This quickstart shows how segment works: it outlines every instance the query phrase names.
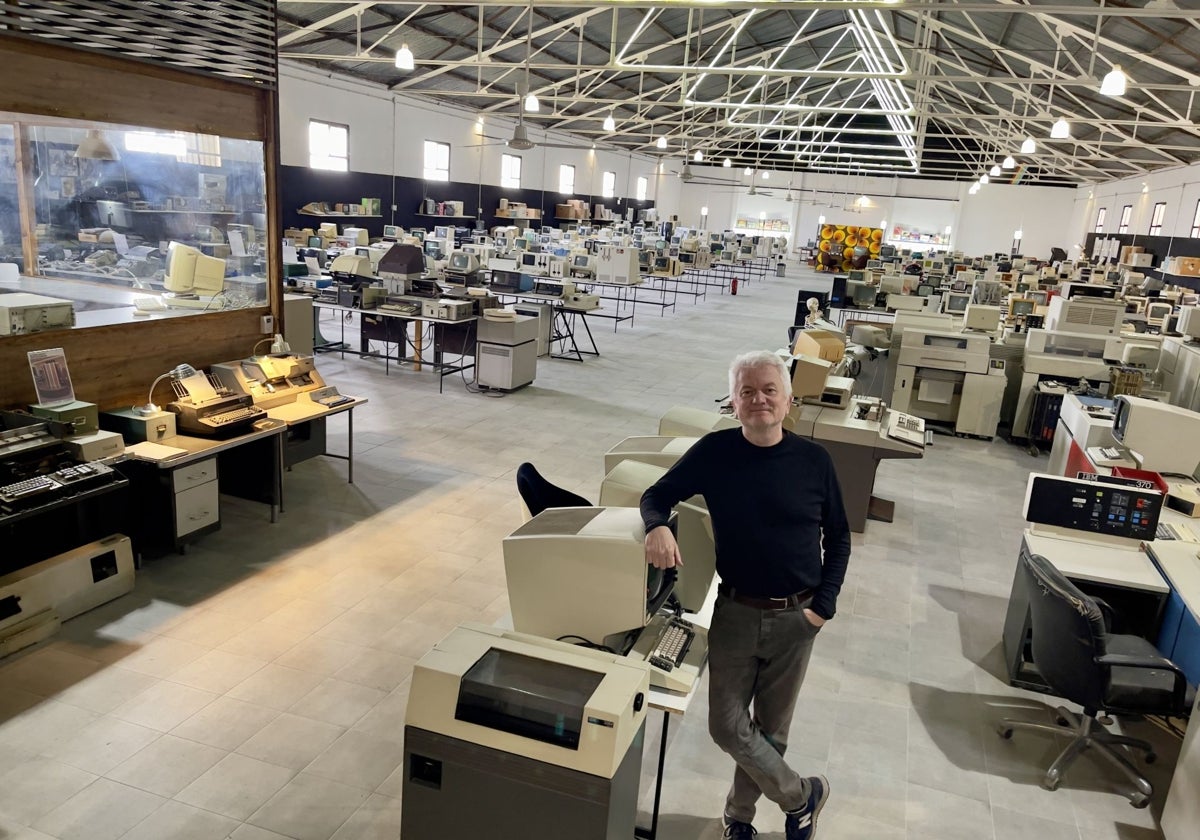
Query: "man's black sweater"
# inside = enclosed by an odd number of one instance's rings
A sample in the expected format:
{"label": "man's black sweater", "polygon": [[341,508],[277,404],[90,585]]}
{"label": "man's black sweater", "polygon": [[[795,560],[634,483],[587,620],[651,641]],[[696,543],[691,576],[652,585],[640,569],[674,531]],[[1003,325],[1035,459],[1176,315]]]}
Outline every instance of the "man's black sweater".
{"label": "man's black sweater", "polygon": [[811,609],[824,619],[832,618],[849,561],[851,541],[841,493],[830,455],[819,445],[785,431],[782,442],[770,447],[759,447],[746,440],[740,428],[716,431],[701,438],[660,480],[642,495],[640,508],[647,531],[667,523],[670,511],[677,502],[698,494],[704,497],[711,517],[716,547],[716,568],[722,582],[747,596],[780,597],[811,588],[815,591]]}

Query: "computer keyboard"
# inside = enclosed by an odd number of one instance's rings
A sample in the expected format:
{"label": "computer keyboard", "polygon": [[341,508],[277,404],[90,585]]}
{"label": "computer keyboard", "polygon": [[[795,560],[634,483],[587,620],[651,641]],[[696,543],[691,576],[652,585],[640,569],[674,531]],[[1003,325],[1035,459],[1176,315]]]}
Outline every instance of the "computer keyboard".
{"label": "computer keyboard", "polygon": [[0,503],[7,507],[19,503],[23,504],[41,495],[53,494],[57,490],[63,486],[62,482],[56,480],[48,475],[41,475],[0,487]]}
{"label": "computer keyboard", "polygon": [[217,413],[210,414],[203,418],[203,422],[216,426],[222,426],[258,418],[266,415],[263,410],[253,406],[244,407],[231,409]]}
{"label": "computer keyboard", "polygon": [[1102,457],[1107,460],[1124,460],[1124,453],[1119,449],[1115,447],[1099,447],[1098,450]]}
{"label": "computer keyboard", "polygon": [[922,418],[900,412],[893,409],[888,412],[886,435],[897,440],[919,446],[925,446],[925,424]]}
{"label": "computer keyboard", "polygon": [[1157,523],[1156,534],[1155,540],[1179,540],[1180,536],[1173,526],[1167,523]]}
{"label": "computer keyboard", "polygon": [[665,625],[647,659],[650,664],[669,672],[682,663],[695,636],[691,623],[672,617]]}
{"label": "computer keyboard", "polygon": [[332,395],[318,398],[316,402],[324,407],[331,408],[348,402],[352,402],[354,398],[346,395]]}

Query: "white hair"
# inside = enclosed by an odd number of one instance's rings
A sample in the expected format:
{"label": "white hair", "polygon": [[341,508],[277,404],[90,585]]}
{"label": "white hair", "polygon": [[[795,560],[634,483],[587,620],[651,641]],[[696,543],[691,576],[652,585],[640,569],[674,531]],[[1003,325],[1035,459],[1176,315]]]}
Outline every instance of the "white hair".
{"label": "white hair", "polygon": [[790,399],[792,395],[792,384],[787,366],[777,353],[760,350],[744,353],[734,358],[729,369],[729,388],[731,396],[735,395],[739,376],[745,370],[767,367],[772,367],[777,371],[782,382],[786,396]]}

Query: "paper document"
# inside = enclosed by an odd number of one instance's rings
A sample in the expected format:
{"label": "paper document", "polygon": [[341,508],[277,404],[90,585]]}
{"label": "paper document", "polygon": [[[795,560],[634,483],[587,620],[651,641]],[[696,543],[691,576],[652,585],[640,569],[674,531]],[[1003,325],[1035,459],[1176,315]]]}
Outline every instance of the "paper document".
{"label": "paper document", "polygon": [[955,386],[954,382],[926,379],[922,379],[918,391],[918,400],[922,402],[928,402],[944,404],[950,404],[953,400]]}
{"label": "paper document", "polygon": [[160,461],[186,454],[188,450],[147,441],[143,441],[125,448],[126,455],[130,455],[143,460]]}
{"label": "paper document", "polygon": [[124,256],[129,250],[127,239],[125,235],[114,231],[113,234],[113,242],[118,254]]}
{"label": "paper document", "polygon": [[282,246],[282,262],[286,264],[298,262],[297,251],[296,246],[286,240]]}
{"label": "paper document", "polygon": [[229,230],[226,233],[232,256],[238,258],[247,256],[241,231],[235,230]]}
{"label": "paper document", "polygon": [[180,381],[195,405],[199,405],[216,397],[216,392],[204,372],[198,372],[185,378]]}
{"label": "paper document", "polygon": [[303,258],[307,268],[308,276],[320,276],[321,272],[319,264],[316,258],[311,256]]}

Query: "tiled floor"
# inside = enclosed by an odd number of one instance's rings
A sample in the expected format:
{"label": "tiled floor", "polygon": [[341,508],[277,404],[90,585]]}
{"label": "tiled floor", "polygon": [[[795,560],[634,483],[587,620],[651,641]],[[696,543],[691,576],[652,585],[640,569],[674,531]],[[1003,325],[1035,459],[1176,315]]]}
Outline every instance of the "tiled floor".
{"label": "tiled floor", "polygon": [[[286,477],[287,510],[274,526],[261,506],[226,499],[223,528],[181,555],[152,560],[139,574],[135,592],[68,623],[55,639],[0,663],[0,838],[313,840],[398,837],[403,723],[411,667],[431,645],[461,620],[501,621],[508,615],[499,539],[520,521],[513,471],[530,459],[552,480],[594,499],[603,474],[601,453],[627,435],[655,433],[658,416],[675,403],[706,408],[726,393],[726,365],[734,352],[782,344],[801,283],[821,282],[792,265],[788,277],[756,282],[696,304],[682,297],[674,315],[639,309],[636,328],[594,329],[603,356],[580,363],[542,360],[534,386],[502,398],[471,394],[452,378],[441,396],[430,372],[383,372],[382,362],[323,355],[318,366],[332,383],[372,401],[356,415],[356,485],[345,483],[345,463],[323,459],[302,464]],[[858,536],[838,616],[822,633],[796,716],[790,759],[805,773],[827,773],[833,793],[821,820],[822,838],[1152,840],[1178,746],[1146,724],[1134,725],[1161,744],[1160,763],[1150,770],[1158,790],[1152,808],[1138,812],[1111,790],[1114,776],[1085,757],[1057,793],[1035,784],[1059,745],[1027,734],[1002,742],[990,726],[1000,715],[1047,715],[1046,698],[1013,690],[1001,679],[1000,630],[1022,523],[1018,512],[1027,472],[1041,462],[1004,443],[939,437],[923,461],[884,462],[876,491],[898,503],[894,524],[872,523]],[[670,732],[660,838],[713,838],[732,765],[708,740],[703,695]],[[767,802],[757,822],[763,838],[782,838],[782,818]],[[648,738],[645,773],[654,765],[658,720]],[[333,422],[331,444],[342,445],[340,422]]]}

